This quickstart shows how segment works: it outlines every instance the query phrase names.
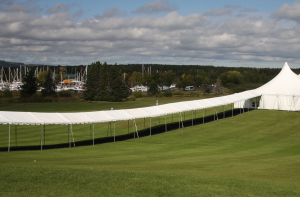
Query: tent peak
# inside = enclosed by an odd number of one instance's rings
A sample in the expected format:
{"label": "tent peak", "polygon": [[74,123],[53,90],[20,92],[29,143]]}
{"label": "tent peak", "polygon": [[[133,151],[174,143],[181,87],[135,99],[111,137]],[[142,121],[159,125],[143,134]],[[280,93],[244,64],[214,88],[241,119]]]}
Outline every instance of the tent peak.
{"label": "tent peak", "polygon": [[286,61],[283,67],[283,68],[288,67],[289,69],[289,66],[287,62]]}

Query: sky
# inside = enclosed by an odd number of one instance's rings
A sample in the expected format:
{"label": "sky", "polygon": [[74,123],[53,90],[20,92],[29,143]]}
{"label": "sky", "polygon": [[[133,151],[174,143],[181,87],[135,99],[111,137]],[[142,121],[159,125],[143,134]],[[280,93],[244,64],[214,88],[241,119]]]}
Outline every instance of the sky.
{"label": "sky", "polygon": [[249,1],[227,0],[184,0],[96,0],[0,0],[0,60],[16,62],[53,65],[86,65],[96,61],[121,64],[163,64],[186,65],[207,65],[237,67],[282,68],[286,61],[291,68],[300,68],[300,0],[253,0]]}

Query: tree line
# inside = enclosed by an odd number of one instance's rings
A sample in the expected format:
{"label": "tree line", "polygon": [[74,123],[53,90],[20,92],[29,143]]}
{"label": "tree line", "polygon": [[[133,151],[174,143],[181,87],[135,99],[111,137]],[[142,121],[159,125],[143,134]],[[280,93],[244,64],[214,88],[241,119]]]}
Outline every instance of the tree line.
{"label": "tree line", "polygon": [[[130,88],[139,85],[149,86],[148,93],[154,95],[159,93],[162,87],[174,84],[179,88],[183,88],[186,86],[193,86],[205,92],[211,92],[213,84],[214,90],[218,93],[223,93],[223,87],[227,88],[230,93],[239,92],[258,87],[268,82],[279,73],[281,69],[275,68],[260,68],[238,67],[218,67],[207,65],[184,65],[140,64],[119,64],[110,65],[105,62],[103,64],[98,61],[88,66],[88,71],[86,75],[85,88],[86,90],[83,95],[85,100],[114,101],[121,101],[130,95]],[[38,86],[42,87],[42,95],[47,96],[55,96],[55,86],[61,79],[65,79],[67,73],[71,73],[75,71],[81,71],[85,69],[85,65],[78,66],[49,66],[50,70],[41,72],[37,77],[33,73],[38,66],[32,67],[23,80],[24,84],[21,96],[26,97],[31,96]],[[56,69],[57,74],[53,78],[53,69]],[[292,69],[296,73],[300,73],[300,69]]]}

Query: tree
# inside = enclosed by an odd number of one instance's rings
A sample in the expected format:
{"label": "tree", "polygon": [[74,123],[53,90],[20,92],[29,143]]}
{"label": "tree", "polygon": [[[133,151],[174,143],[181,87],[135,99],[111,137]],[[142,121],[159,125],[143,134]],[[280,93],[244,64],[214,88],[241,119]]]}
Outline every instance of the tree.
{"label": "tree", "polygon": [[224,93],[222,83],[220,79],[221,78],[217,78],[217,80],[215,84],[214,92],[217,94],[223,94]]}
{"label": "tree", "polygon": [[242,81],[242,74],[240,72],[236,71],[229,71],[225,73],[222,73],[220,76],[220,80],[221,78],[222,84],[224,84],[227,88],[228,84],[233,84],[237,85],[241,83]]}
{"label": "tree", "polygon": [[66,68],[64,67],[59,67],[59,73],[56,75],[55,80],[57,83],[63,81],[66,77],[65,72],[66,74]]}
{"label": "tree", "polygon": [[101,64],[99,61],[95,63],[93,63],[89,66],[87,75],[87,79],[85,83],[84,87],[86,91],[83,94],[84,99],[87,100],[97,100],[96,97],[98,94],[100,86],[100,68]]}
{"label": "tree", "polygon": [[201,86],[201,90],[206,93],[210,93],[211,91],[211,85],[209,80],[210,79],[206,77],[203,81]]}
{"label": "tree", "polygon": [[164,73],[163,78],[163,82],[164,82],[166,86],[168,86],[172,85],[175,81],[176,77],[176,73],[172,70],[168,70],[168,71]]}
{"label": "tree", "polygon": [[24,85],[22,87],[22,91],[21,89],[20,95],[22,98],[29,97],[30,97],[36,93],[38,86],[37,78],[35,76],[35,70],[36,69],[32,68],[27,73],[23,79],[22,82],[23,80]]}
{"label": "tree", "polygon": [[40,87],[43,87],[44,85],[45,77],[47,73],[47,71],[42,71],[44,72],[40,72],[37,77],[37,80]]}
{"label": "tree", "polygon": [[44,85],[41,91],[42,96],[56,96],[56,90],[55,92],[56,85],[53,79],[52,78],[52,74],[51,70],[48,70],[46,75],[45,78]]}
{"label": "tree", "polygon": [[181,81],[184,87],[186,86],[190,86],[195,84],[194,77],[194,75],[190,74],[186,75],[184,75],[182,76],[182,80]]}
{"label": "tree", "polygon": [[109,75],[109,67],[105,61],[104,64],[101,66],[100,64],[100,73],[99,84],[99,88],[96,96],[96,100],[104,101],[108,101],[110,98],[109,86],[111,78],[110,80]]}
{"label": "tree", "polygon": [[113,65],[115,66],[110,67],[109,74],[109,94],[108,101],[117,102],[119,102],[127,98],[130,94],[130,92],[128,88],[125,83],[124,79],[122,78],[121,71],[122,70],[118,69],[117,65]]}
{"label": "tree", "polygon": [[129,79],[131,83],[131,87],[135,87],[134,86],[142,84],[142,74],[143,73],[139,72],[134,71],[130,77]]}
{"label": "tree", "polygon": [[150,94],[155,95],[159,93],[158,84],[154,81],[156,80],[152,80],[149,84],[148,94]]}

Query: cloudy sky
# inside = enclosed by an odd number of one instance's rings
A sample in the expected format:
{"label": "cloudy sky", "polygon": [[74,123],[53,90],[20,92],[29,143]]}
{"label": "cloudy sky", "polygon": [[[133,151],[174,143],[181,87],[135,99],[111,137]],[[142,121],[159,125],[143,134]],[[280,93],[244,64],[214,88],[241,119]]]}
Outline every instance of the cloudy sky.
{"label": "cloudy sky", "polygon": [[281,68],[287,61],[292,68],[300,68],[300,1],[284,0],[253,0],[249,1],[231,0],[184,0],[85,0],[0,0],[0,60],[57,65],[70,65],[89,64],[96,61],[121,64],[134,63],[182,64],[226,66],[261,67]]}

